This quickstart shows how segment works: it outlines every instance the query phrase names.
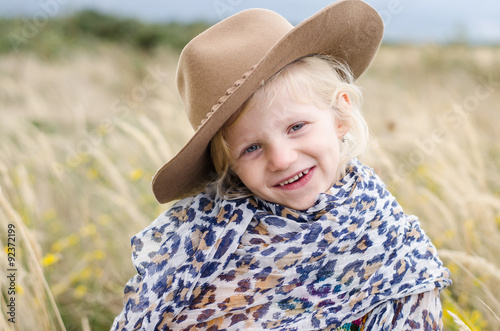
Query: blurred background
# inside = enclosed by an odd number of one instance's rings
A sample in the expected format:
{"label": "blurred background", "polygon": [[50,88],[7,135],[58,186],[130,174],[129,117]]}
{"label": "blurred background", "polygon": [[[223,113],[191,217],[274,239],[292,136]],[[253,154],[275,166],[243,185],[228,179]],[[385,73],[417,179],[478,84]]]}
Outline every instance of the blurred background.
{"label": "blurred background", "polygon": [[[148,0],[139,2],[114,0],[101,1],[95,0],[76,0],[72,1],[62,0],[26,0],[21,2],[7,1],[0,2],[0,17],[43,17],[41,11],[52,18],[69,15],[82,10],[92,10],[124,18],[131,18],[150,23],[180,22],[184,23],[203,22],[214,23],[233,14],[248,8],[264,8],[276,11],[295,24],[312,15],[332,2],[327,0],[302,1],[298,0],[215,0],[211,1],[189,0],[169,5],[160,0]],[[423,0],[419,1],[405,0],[369,0],[365,2],[373,6],[381,15],[386,25],[385,42],[417,42],[421,43],[466,41],[475,44],[497,44],[500,39],[500,2],[493,0],[485,0],[474,2],[467,0],[443,0],[439,1]]]}
{"label": "blurred background", "polygon": [[[192,134],[175,87],[175,72],[179,52],[190,39],[214,23],[247,8],[260,7],[277,11],[295,25],[332,2],[326,1],[193,0],[171,3],[162,1],[26,0],[19,2],[0,0],[0,245],[0,275],[8,270],[8,228],[16,228],[16,324],[9,322],[8,308],[10,279],[1,276],[0,330],[109,330],[114,317],[121,311],[124,284],[136,273],[130,261],[130,239],[170,206],[157,204],[150,190],[150,181],[156,170],[179,150]],[[453,276],[454,284],[442,292],[445,330],[500,330],[500,131],[500,2],[494,1],[367,0],[382,16],[386,29],[383,45],[369,70],[359,79],[365,98],[363,110],[372,134],[372,143],[363,160],[373,166],[409,214],[417,214]]]}

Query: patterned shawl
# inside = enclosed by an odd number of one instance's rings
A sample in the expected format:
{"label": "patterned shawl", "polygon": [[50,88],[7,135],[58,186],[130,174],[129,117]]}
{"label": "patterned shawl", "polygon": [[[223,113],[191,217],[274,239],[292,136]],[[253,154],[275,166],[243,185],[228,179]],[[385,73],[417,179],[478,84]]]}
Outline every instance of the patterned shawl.
{"label": "patterned shawl", "polygon": [[372,170],[354,159],[349,163],[347,175],[333,186],[330,191],[319,195],[314,205],[306,211],[297,211],[256,198],[226,200],[204,193],[180,201],[143,231],[132,239],[133,261],[138,272],[125,286],[124,309],[114,322],[112,330],[196,330],[200,329],[217,330],[333,330],[368,315],[367,328],[385,330],[405,325],[409,328],[439,329],[441,317],[439,290],[450,284],[449,273],[437,257],[435,248],[421,229],[417,217],[407,215]]}

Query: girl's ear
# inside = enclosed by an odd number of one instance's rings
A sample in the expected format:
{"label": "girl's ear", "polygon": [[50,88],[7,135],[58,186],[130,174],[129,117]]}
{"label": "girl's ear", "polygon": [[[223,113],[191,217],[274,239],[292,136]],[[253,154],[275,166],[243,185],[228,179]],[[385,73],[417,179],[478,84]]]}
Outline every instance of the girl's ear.
{"label": "girl's ear", "polygon": [[345,92],[341,92],[339,96],[339,97],[343,98],[346,103],[350,106],[351,106],[351,101],[349,95]]}
{"label": "girl's ear", "polygon": [[339,113],[340,111],[339,117],[338,115],[336,119],[337,133],[340,139],[348,132],[350,128],[346,119],[350,117],[350,113],[352,110],[352,106],[351,101],[349,95],[345,92],[340,92],[337,98],[337,106]]}

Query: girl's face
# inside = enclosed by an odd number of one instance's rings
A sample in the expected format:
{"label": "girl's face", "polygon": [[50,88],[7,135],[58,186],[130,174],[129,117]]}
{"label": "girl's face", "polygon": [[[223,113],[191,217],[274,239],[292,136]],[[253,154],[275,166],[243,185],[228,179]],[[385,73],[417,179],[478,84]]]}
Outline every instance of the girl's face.
{"label": "girl's face", "polygon": [[[264,107],[258,102],[245,112],[237,122],[226,130],[226,139],[231,152],[230,166],[249,190],[262,199],[298,210],[305,210],[313,205],[318,194],[328,191],[337,179],[336,174],[339,163],[339,140],[348,130],[348,126],[337,121],[333,110],[310,103],[297,103],[289,96],[285,96],[282,102],[274,102],[270,107]],[[347,94],[339,98],[339,107],[350,107]]]}

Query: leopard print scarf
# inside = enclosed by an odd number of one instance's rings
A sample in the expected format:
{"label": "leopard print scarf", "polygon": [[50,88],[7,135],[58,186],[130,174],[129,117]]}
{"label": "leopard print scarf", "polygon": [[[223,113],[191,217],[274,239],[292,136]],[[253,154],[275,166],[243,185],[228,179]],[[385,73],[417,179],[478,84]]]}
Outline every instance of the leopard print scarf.
{"label": "leopard print scarf", "polygon": [[143,231],[132,239],[133,259],[138,273],[125,287],[124,310],[114,321],[113,330],[201,330],[333,330],[364,317],[368,329],[393,329],[403,325],[435,330],[440,328],[441,313],[439,290],[450,284],[449,273],[437,257],[435,248],[421,229],[417,217],[407,215],[372,170],[354,159],[348,164],[347,175],[333,186],[330,191],[319,195],[314,205],[306,211],[297,211],[256,198],[227,200],[204,193],[180,201]]}

